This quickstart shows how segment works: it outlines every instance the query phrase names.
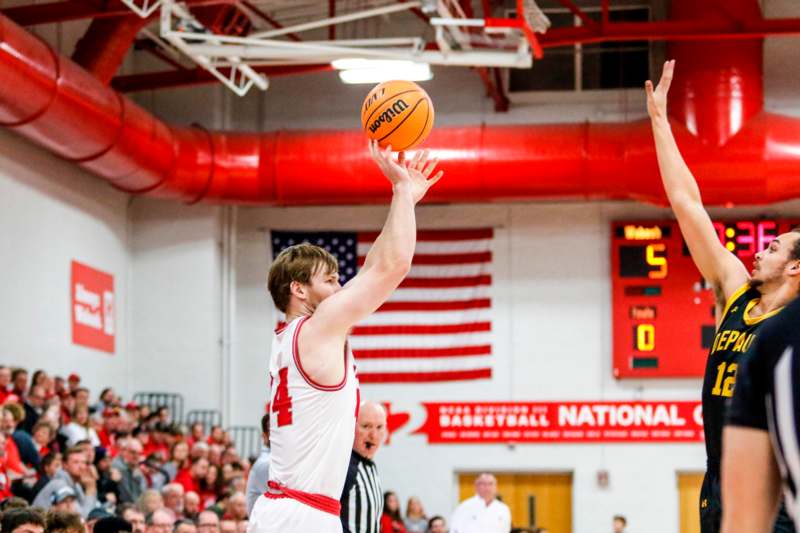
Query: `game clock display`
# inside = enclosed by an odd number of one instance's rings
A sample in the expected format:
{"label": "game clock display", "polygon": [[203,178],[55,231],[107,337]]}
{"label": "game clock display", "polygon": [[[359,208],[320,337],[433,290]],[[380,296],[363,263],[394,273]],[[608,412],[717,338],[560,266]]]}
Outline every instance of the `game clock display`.
{"label": "game clock display", "polygon": [[[706,357],[715,333],[715,296],[695,266],[676,221],[620,221],[611,224],[613,354],[614,377],[621,378],[701,377],[704,372]],[[721,243],[732,253],[741,259],[749,272],[752,268],[754,255],[768,246],[774,238],[798,225],[798,220],[772,219],[715,221],[714,226]]]}

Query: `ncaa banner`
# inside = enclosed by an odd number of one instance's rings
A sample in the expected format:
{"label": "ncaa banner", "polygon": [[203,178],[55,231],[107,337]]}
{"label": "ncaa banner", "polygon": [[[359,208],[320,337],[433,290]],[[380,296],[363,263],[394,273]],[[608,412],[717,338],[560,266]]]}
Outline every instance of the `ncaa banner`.
{"label": "ncaa banner", "polygon": [[115,350],[114,291],[114,280],[112,275],[98,270],[73,260],[71,264],[71,303],[72,343],[113,354]]}
{"label": "ncaa banner", "polygon": [[427,416],[425,423],[413,433],[426,434],[430,444],[553,443],[702,442],[704,437],[701,403],[697,401],[634,402],[479,402],[423,403]]}

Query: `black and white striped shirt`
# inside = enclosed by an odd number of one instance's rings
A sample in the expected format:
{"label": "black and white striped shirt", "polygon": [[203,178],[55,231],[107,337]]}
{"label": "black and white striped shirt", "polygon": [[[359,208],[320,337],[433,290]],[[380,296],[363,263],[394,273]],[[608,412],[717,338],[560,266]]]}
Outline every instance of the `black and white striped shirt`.
{"label": "black and white striped shirt", "polygon": [[376,466],[374,462],[361,456],[353,449],[343,492],[341,498],[341,520],[343,528],[343,533],[379,533],[379,524],[383,508],[383,494]]}
{"label": "black and white striped shirt", "polygon": [[754,347],[744,358],[738,372],[733,401],[728,412],[729,423],[769,431],[777,461],[783,481],[784,505],[797,526],[800,521],[800,329],[800,297],[761,331]]}

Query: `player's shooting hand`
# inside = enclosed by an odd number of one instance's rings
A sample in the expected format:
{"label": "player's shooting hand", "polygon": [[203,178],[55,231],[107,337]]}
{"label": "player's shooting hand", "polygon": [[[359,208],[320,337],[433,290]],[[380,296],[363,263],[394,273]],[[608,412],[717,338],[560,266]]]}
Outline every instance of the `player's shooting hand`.
{"label": "player's shooting hand", "polygon": [[663,69],[661,78],[655,89],[651,80],[646,81],[645,86],[647,97],[647,106],[648,112],[652,120],[667,118],[667,95],[673,76],[675,60],[670,60],[665,62]]}
{"label": "player's shooting hand", "polygon": [[429,150],[418,151],[410,161],[406,161],[404,152],[400,152],[396,161],[392,156],[391,145],[381,150],[376,141],[371,141],[369,146],[372,157],[383,173],[392,184],[394,190],[406,189],[410,192],[415,203],[419,202],[433,185],[440,180],[443,174],[441,170],[431,177],[438,163],[438,159],[430,159]]}

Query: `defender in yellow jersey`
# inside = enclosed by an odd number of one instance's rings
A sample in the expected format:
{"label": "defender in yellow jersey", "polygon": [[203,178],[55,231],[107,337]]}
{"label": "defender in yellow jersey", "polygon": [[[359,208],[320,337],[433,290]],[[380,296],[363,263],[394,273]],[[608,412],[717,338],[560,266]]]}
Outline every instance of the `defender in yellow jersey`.
{"label": "defender in yellow jersey", "polygon": [[[780,235],[764,250],[756,254],[751,272],[731,253],[720,242],[711,220],[704,208],[697,183],[682,157],[672,133],[667,114],[667,94],[672,79],[675,61],[667,61],[657,88],[648,80],[646,84],[647,102],[662,181],[669,201],[696,266],[718,295],[718,328],[707,361],[702,395],[707,461],[707,470],[701,494],[700,516],[702,533],[719,533],[721,519],[720,466],[722,451],[722,431],[727,400],[733,395],[739,360],[757,338],[759,326],[767,321],[798,295],[800,288],[800,231],[796,230]],[[794,531],[790,521],[783,512],[776,522],[775,531]]]}

